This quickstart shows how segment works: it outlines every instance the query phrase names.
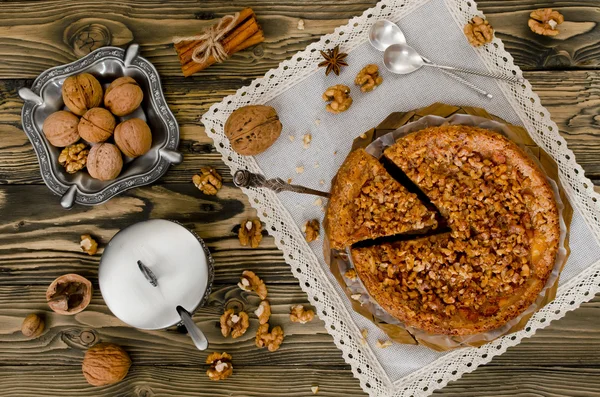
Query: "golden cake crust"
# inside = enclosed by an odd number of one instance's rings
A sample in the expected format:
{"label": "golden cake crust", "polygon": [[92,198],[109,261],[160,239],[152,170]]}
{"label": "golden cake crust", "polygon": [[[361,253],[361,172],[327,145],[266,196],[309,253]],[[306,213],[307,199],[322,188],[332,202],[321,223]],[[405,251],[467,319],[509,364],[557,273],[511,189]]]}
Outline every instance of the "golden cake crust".
{"label": "golden cake crust", "polygon": [[500,134],[479,128],[458,125],[428,128],[404,137],[383,154],[400,167],[413,182],[428,196],[448,222],[451,232],[443,235],[352,250],[352,257],[358,274],[369,293],[388,312],[406,324],[433,333],[459,335],[475,334],[500,327],[521,313],[534,302],[546,283],[555,263],[559,242],[559,218],[553,191],[543,173],[522,149]]}
{"label": "golden cake crust", "polygon": [[341,250],[359,241],[436,227],[435,213],[427,209],[416,196],[389,175],[381,163],[363,149],[358,149],[350,154],[342,165],[332,183],[331,195],[326,212],[324,225],[330,244],[332,248]]}

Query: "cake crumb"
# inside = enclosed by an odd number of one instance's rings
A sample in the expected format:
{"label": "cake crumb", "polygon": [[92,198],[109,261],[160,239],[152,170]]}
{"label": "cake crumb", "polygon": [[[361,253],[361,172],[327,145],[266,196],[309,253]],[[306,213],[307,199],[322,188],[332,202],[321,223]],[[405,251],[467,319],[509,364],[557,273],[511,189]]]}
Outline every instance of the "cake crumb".
{"label": "cake crumb", "polygon": [[318,206],[322,206],[323,204],[323,200],[321,198],[317,198],[314,202],[313,205]]}
{"label": "cake crumb", "polygon": [[318,127],[321,123],[321,120],[320,119],[316,119],[315,122],[315,123]]}
{"label": "cake crumb", "polygon": [[303,19],[299,19],[297,25],[297,29],[300,30],[304,30],[305,28],[305,23]]}
{"label": "cake crumb", "polygon": [[319,182],[320,185],[324,185],[325,183],[325,182],[322,178]]}
{"label": "cake crumb", "polygon": [[298,174],[302,174],[304,171],[304,167],[302,166],[298,166],[300,167],[296,167],[296,173]]}
{"label": "cake crumb", "polygon": [[288,138],[290,141],[290,142],[294,142],[295,140],[295,136],[291,135],[289,135]]}
{"label": "cake crumb", "polygon": [[315,169],[320,167],[320,166],[319,162],[315,162],[314,167]]}
{"label": "cake crumb", "polygon": [[304,149],[308,149],[312,140],[312,135],[310,134],[307,134],[303,135],[303,145]]}
{"label": "cake crumb", "polygon": [[387,348],[388,347],[392,346],[392,344],[393,344],[391,340],[387,340],[382,342],[383,341],[378,340],[376,344],[376,347],[383,349]]}

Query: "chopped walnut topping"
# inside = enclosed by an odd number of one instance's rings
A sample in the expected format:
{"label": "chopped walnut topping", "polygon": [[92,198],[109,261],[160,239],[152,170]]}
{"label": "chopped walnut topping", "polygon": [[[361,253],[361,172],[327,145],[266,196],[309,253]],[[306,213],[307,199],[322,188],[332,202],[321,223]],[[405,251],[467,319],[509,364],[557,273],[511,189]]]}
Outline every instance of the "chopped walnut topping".
{"label": "chopped walnut topping", "polygon": [[471,22],[464,26],[464,33],[468,40],[471,45],[475,47],[479,47],[492,41],[493,37],[494,30],[487,20],[480,17],[474,17]]}
{"label": "chopped walnut topping", "polygon": [[242,274],[241,281],[237,284],[240,288],[246,291],[253,291],[257,293],[261,300],[265,300],[267,296],[267,289],[265,284],[262,279],[255,275],[255,273],[251,271],[245,270]]}
{"label": "chopped walnut topping", "polygon": [[238,238],[242,246],[248,246],[249,244],[253,248],[257,248],[262,240],[262,225],[259,219],[255,218],[256,219],[249,219],[241,223],[240,228],[238,234]]}
{"label": "chopped walnut topping", "polygon": [[246,332],[249,327],[249,319],[248,314],[242,311],[236,314],[235,313],[234,309],[229,309],[224,312],[220,319],[221,331],[223,336],[226,337],[231,334],[232,338],[237,338],[241,336]]}
{"label": "chopped walnut topping", "polygon": [[219,190],[222,186],[222,178],[214,168],[210,167],[202,167],[199,175],[194,175],[192,179],[194,185],[206,195],[216,195]]}
{"label": "chopped walnut topping", "polygon": [[87,253],[89,255],[94,255],[97,253],[98,243],[88,234],[84,234],[86,235],[81,235],[80,248],[81,248],[83,252]]}
{"label": "chopped walnut topping", "polygon": [[269,325],[268,323],[265,324],[259,325],[256,336],[255,342],[257,347],[261,348],[266,347],[271,352],[278,350],[284,338],[283,330],[280,326],[276,326],[268,333]]}
{"label": "chopped walnut topping", "polygon": [[304,149],[308,149],[312,140],[312,135],[310,134],[307,134],[303,135],[303,145]]}
{"label": "chopped walnut topping", "polygon": [[376,347],[384,349],[385,348],[389,347],[393,345],[393,343],[391,340],[387,340],[382,342],[383,341],[378,340],[376,344]]}
{"label": "chopped walnut topping", "polygon": [[383,78],[379,74],[379,70],[377,65],[373,64],[369,64],[362,69],[358,74],[355,79],[355,85],[360,86],[361,92],[369,92],[374,90],[378,86],[382,84]]}
{"label": "chopped walnut topping", "polygon": [[267,300],[263,300],[260,304],[256,311],[254,312],[257,317],[259,320],[259,324],[266,324],[268,321],[271,315],[271,310],[269,302]]}
{"label": "chopped walnut topping", "polygon": [[85,143],[79,143],[65,147],[61,152],[58,159],[59,163],[64,167],[67,173],[73,174],[82,169],[86,166],[89,151]]}
{"label": "chopped walnut topping", "polygon": [[314,220],[310,220],[305,223],[302,229],[305,234],[305,237],[307,242],[311,242],[317,240],[319,237],[320,228],[319,221],[316,219],[312,219]]}
{"label": "chopped walnut topping", "polygon": [[533,32],[540,35],[549,36],[555,36],[559,34],[559,30],[555,28],[560,24],[564,22],[564,18],[562,14],[549,8],[545,9],[539,9],[531,12],[529,22],[528,20],[528,25]]}
{"label": "chopped walnut topping", "polygon": [[232,356],[224,352],[222,353],[214,352],[209,355],[206,360],[206,364],[210,364],[210,368],[207,370],[207,374],[210,379],[214,381],[223,380],[229,377],[233,372],[233,366],[231,362]]}
{"label": "chopped walnut topping", "polygon": [[355,270],[356,269],[349,269],[344,273],[345,277],[353,281],[357,280],[357,274]]}
{"label": "chopped walnut topping", "polygon": [[313,320],[315,315],[313,310],[310,309],[306,310],[303,305],[296,305],[291,307],[290,318],[291,322],[298,322],[304,324]]}
{"label": "chopped walnut topping", "polygon": [[312,386],[311,389],[312,393],[316,395],[319,391],[319,386]]}

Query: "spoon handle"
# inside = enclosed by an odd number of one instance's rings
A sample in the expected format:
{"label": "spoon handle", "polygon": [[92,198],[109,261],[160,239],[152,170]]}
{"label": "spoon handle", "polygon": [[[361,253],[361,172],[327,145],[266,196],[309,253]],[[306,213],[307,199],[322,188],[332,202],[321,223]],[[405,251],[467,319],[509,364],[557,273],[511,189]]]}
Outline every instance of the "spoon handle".
{"label": "spoon handle", "polygon": [[[465,79],[459,75],[451,71],[444,69],[440,69],[443,73],[457,81],[489,99],[493,99],[493,95],[471,82]],[[428,58],[422,57],[425,62],[432,63]]]}
{"label": "spoon handle", "polygon": [[458,72],[472,74],[496,79],[503,80],[511,82],[522,83],[525,79],[518,77],[501,75],[485,72],[478,71],[476,70],[466,69],[436,64],[429,62],[424,61],[423,65],[428,66],[435,67],[440,69]]}

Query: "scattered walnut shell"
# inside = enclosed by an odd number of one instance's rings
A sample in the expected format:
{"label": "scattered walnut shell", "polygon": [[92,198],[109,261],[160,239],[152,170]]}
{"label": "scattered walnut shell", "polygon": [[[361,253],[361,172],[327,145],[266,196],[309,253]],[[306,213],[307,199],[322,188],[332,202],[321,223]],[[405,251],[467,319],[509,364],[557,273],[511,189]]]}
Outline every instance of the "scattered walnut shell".
{"label": "scattered walnut shell", "polygon": [[267,296],[268,292],[265,283],[255,273],[251,271],[245,270],[242,274],[241,280],[238,285],[241,289],[247,291],[253,291],[257,293],[261,300],[265,300]]}
{"label": "scattered walnut shell", "polygon": [[351,105],[353,101],[351,97],[349,96],[350,88],[344,85],[337,85],[329,87],[324,93],[322,97],[325,101],[330,102],[325,109],[331,113],[338,114],[347,110]]}
{"label": "scattered walnut shell", "polygon": [[89,109],[82,117],[78,126],[78,132],[83,139],[91,143],[97,143],[104,142],[112,136],[115,129],[116,123],[114,116],[107,110],[99,107]]}
{"label": "scattered walnut shell", "polygon": [[57,278],[51,283],[46,292],[46,297],[49,307],[56,313],[68,315],[73,315],[82,311],[87,307],[91,300],[93,290],[91,282],[82,276],[75,274],[67,274]]}
{"label": "scattered walnut shell", "polygon": [[488,21],[480,17],[474,17],[468,24],[464,26],[464,33],[468,40],[471,45],[475,47],[479,47],[492,41],[494,32],[493,28]]}
{"label": "scattered walnut shell", "polygon": [[192,177],[192,181],[196,187],[206,195],[216,195],[222,186],[222,178],[218,172],[214,168],[210,167],[201,167],[200,173]]}
{"label": "scattered walnut shell", "polygon": [[67,111],[58,111],[49,115],[44,121],[42,129],[46,138],[50,144],[56,147],[66,147],[76,143],[80,138],[78,130],[79,118],[72,113]]}
{"label": "scattered walnut shell", "polygon": [[265,324],[259,325],[256,336],[255,343],[257,347],[261,348],[266,347],[271,352],[278,350],[284,338],[283,329],[279,326],[275,326],[269,333],[269,324],[267,323]]}
{"label": "scattered walnut shell", "polygon": [[262,240],[262,225],[259,218],[245,220],[241,223],[240,228],[238,232],[238,238],[242,246],[248,246],[249,244],[253,248],[257,248]]}
{"label": "scattered walnut shell", "polygon": [[92,75],[88,73],[83,73],[81,74],[67,77],[64,82],[62,88],[62,97],[65,104],[72,113],[81,116],[92,108],[97,107],[102,103],[103,91],[99,81]]}
{"label": "scattered walnut shell", "polygon": [[540,35],[549,36],[555,36],[559,34],[559,30],[555,28],[560,24],[564,22],[564,16],[557,11],[555,11],[550,8],[540,9],[531,12],[529,22],[528,20],[528,25],[533,32]]}
{"label": "scattered walnut shell", "polygon": [[210,368],[207,371],[207,375],[210,379],[215,381],[227,379],[233,373],[232,356],[224,352],[222,353],[214,352],[209,355],[206,360],[206,364],[210,364]]}
{"label": "scattered walnut shell", "polygon": [[304,324],[313,320],[315,315],[314,311],[310,309],[306,310],[303,305],[296,305],[291,307],[290,312],[290,319],[292,322],[296,322]]}
{"label": "scattered walnut shell", "polygon": [[225,134],[231,143],[233,150],[242,155],[255,155],[263,152],[271,146],[279,137],[282,129],[282,125],[274,108],[268,106],[258,105],[252,105],[250,106],[244,106],[236,110],[230,115],[225,124],[224,129]]}
{"label": "scattered walnut shell", "polygon": [[221,332],[224,337],[231,335],[233,339],[240,337],[246,332],[249,327],[249,317],[247,313],[243,311],[236,314],[234,309],[229,309],[224,312],[220,319]]}
{"label": "scattered walnut shell", "polygon": [[85,167],[87,163],[87,158],[89,154],[89,150],[85,143],[77,143],[79,144],[70,145],[63,149],[59,155],[58,162],[64,167],[66,172],[70,174],[74,174]]}
{"label": "scattered walnut shell", "polygon": [[31,338],[35,338],[41,335],[45,328],[45,324],[43,319],[38,315],[34,313],[27,315],[22,324],[21,329],[24,336]]}
{"label": "scattered walnut shell", "polygon": [[271,315],[271,311],[270,304],[267,300],[262,300],[259,306],[255,312],[254,312],[257,317],[259,321],[259,324],[265,324],[268,322]]}
{"label": "scattered walnut shell", "polygon": [[104,106],[117,116],[124,116],[129,114],[139,107],[143,99],[143,92],[139,85],[132,77],[124,76],[113,81],[106,90],[104,98]]}
{"label": "scattered walnut shell", "polygon": [[87,165],[87,169],[90,175],[94,178],[103,181],[114,180],[120,173],[123,166],[123,162],[121,153],[117,147],[110,143],[101,143],[93,146],[88,154]]}
{"label": "scattered walnut shell", "polygon": [[114,134],[115,143],[124,155],[133,158],[138,157],[148,152],[152,145],[152,136],[150,128],[146,122],[138,118],[132,118],[121,123],[116,126]]}
{"label": "scattered walnut shell", "polygon": [[82,365],[82,371],[88,383],[94,386],[101,386],[114,384],[120,382],[127,374],[132,363],[131,359],[125,350],[120,346],[110,343],[99,343],[86,351]]}
{"label": "scattered walnut shell", "polygon": [[369,92],[374,90],[378,86],[382,84],[383,78],[379,74],[379,70],[377,65],[373,64],[368,64],[358,73],[355,79],[355,85],[360,86],[361,92]]}
{"label": "scattered walnut shell", "polygon": [[86,235],[81,235],[80,248],[81,248],[83,252],[87,253],[89,255],[94,255],[97,253],[98,243],[88,234],[84,234]]}
{"label": "scattered walnut shell", "polygon": [[320,227],[319,222],[317,219],[313,219],[306,222],[303,227],[303,231],[305,234],[305,238],[307,242],[311,242],[317,240],[319,237]]}

